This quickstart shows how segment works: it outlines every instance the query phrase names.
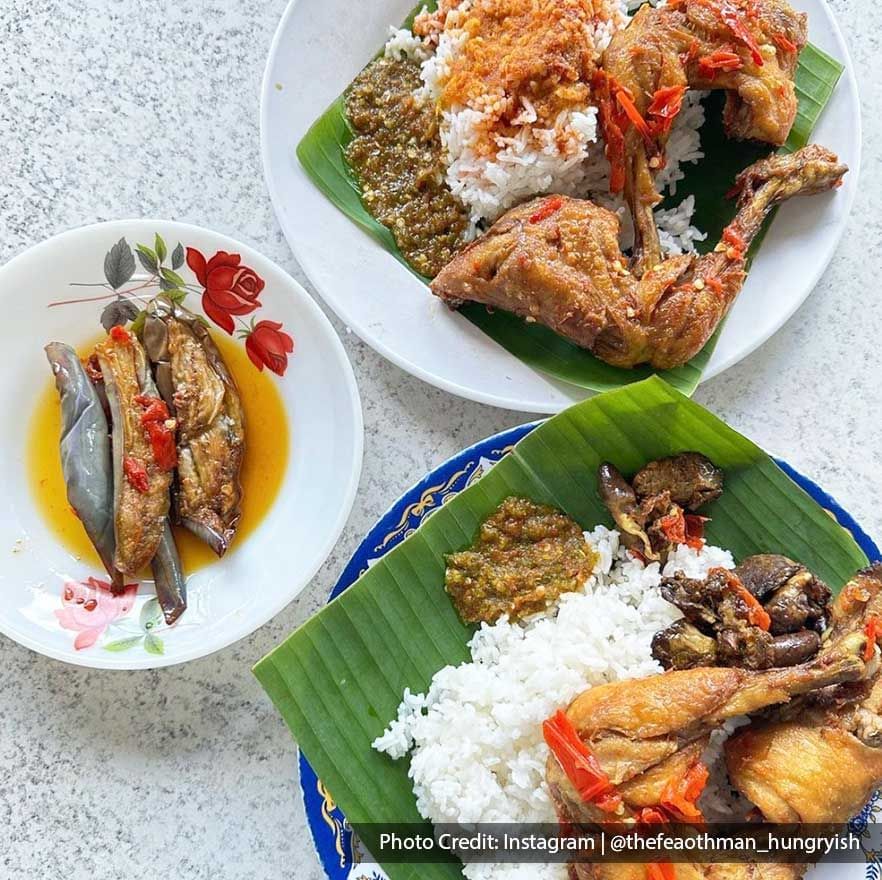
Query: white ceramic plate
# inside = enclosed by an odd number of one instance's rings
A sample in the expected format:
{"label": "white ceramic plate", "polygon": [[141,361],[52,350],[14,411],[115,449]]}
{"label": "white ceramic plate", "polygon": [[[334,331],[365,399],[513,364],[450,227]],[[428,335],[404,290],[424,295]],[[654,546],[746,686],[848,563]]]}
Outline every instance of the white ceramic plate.
{"label": "white ceramic plate", "polygon": [[[463,397],[509,409],[554,413],[591,393],[553,379],[526,366],[460,316],[447,310],[415,277],[339,211],[311,183],[295,158],[295,146],[309,127],[383,45],[390,25],[402,22],[414,0],[393,0],[359,5],[355,15],[350,0],[291,0],[275,35],[264,75],[261,112],[262,149],[266,179],[279,222],[298,260],[324,300],[365,341],[391,361],[421,379]],[[704,378],[710,378],[742,359],[776,332],[808,296],[829,262],[844,228],[857,186],[861,144],[859,107],[853,69],[840,30],[825,0],[794,0],[795,5],[809,14],[810,40],[845,64],[845,73],[812,138],[835,151],[852,168],[838,192],[783,206],[727,322]]]}
{"label": "white ceramic plate", "polygon": [[[0,377],[0,430],[2,503],[0,509],[0,631],[33,650],[70,663],[103,668],[152,668],[202,657],[247,635],[274,616],[303,589],[330,552],[348,516],[360,476],[363,436],[361,407],[355,380],[341,343],[314,300],[280,268],[250,248],[224,236],[193,226],[162,221],[132,220],[88,226],[59,235],[25,252],[0,269],[0,340],[7,364]],[[103,577],[99,567],[79,559],[57,541],[38,508],[26,473],[28,425],[36,401],[52,378],[42,347],[55,338],[77,346],[87,344],[102,332],[97,319],[106,299],[48,308],[49,302],[107,295],[103,269],[106,252],[120,239],[153,247],[156,232],[168,243],[167,267],[177,242],[209,257],[219,251],[241,255],[241,262],[265,281],[258,308],[243,318],[277,322],[297,342],[282,376],[266,374],[277,385],[289,428],[288,460],[276,500],[258,527],[220,559],[188,577],[189,608],[176,625],[170,628],[158,621],[151,582],[141,582],[136,595],[119,600],[88,586],[88,577]],[[200,283],[186,262],[176,270],[190,286],[186,306],[203,315]],[[126,290],[150,277],[139,263]],[[244,369],[257,369],[246,359]]]}

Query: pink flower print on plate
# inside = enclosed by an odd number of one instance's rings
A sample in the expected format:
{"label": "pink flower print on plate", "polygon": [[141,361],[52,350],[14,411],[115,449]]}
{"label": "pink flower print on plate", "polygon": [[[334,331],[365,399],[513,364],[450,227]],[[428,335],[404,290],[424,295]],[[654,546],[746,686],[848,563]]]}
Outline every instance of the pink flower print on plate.
{"label": "pink flower print on plate", "polygon": [[93,646],[111,623],[129,614],[133,607],[138,588],[138,584],[127,584],[121,592],[114,594],[109,583],[90,576],[86,581],[78,582],[71,580],[65,581],[62,593],[63,608],[54,612],[62,628],[77,632],[73,648],[80,650]]}

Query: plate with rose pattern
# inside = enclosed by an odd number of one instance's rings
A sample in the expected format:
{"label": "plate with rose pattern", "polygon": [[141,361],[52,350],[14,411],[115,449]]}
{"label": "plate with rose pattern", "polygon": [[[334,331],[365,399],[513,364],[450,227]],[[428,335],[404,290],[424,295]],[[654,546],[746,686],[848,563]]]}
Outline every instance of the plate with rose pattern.
{"label": "plate with rose pattern", "polygon": [[[3,502],[0,512],[0,632],[35,651],[75,664],[105,668],[149,668],[187,661],[219,649],[247,635],[275,615],[302,590],[330,552],[349,513],[360,475],[363,438],[361,408],[354,376],[339,339],[317,305],[288,274],[251,248],[205,229],[167,221],[129,220],[78,228],[37,245],[0,268],[0,296],[4,316],[0,331],[8,366],[0,381]],[[43,347],[51,341],[67,342],[84,358],[108,332],[138,331],[148,301],[161,292],[203,320],[238,386],[246,421],[242,514],[239,529],[227,553],[219,559],[194,536],[177,528],[175,534],[187,578],[188,608],[175,624],[167,626],[156,599],[149,569],[112,593],[107,576],[66,498],[59,453],[60,406]]]}

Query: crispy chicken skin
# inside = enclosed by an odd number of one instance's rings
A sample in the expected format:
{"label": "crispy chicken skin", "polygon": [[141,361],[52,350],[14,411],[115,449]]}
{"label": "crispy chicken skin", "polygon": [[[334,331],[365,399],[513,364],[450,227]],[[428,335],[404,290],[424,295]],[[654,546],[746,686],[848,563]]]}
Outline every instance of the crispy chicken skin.
{"label": "crispy chicken skin", "polygon": [[543,324],[612,365],[628,368],[646,362],[661,370],[684,364],[704,346],[738,294],[746,276],[746,250],[773,206],[794,196],[812,194],[836,187],[847,169],[829,150],[813,145],[788,155],[776,155],[751,165],[737,177],[738,212],[714,252],[701,256],[682,254],[657,263],[641,275],[631,271],[618,245],[618,219],[613,213],[588,201],[561,196],[537,198],[504,214],[485,235],[461,251],[431,283],[432,292],[454,308],[467,301],[502,309]]}
{"label": "crispy chicken skin", "polygon": [[[844,822],[859,812],[882,780],[882,670],[876,650],[873,661],[876,671],[866,680],[805,696],[766,720],[757,720],[727,741],[725,753],[731,783],[760,809],[767,820],[775,822]],[[825,647],[864,630],[871,619],[882,616],[882,565],[876,565],[857,574],[842,591],[833,606],[832,625],[826,637]]]}
{"label": "crispy chicken skin", "polygon": [[[661,7],[642,6],[627,27],[615,34],[604,54],[602,63],[610,84],[606,90],[624,89],[643,118],[651,120],[650,105],[658,91],[679,87],[726,90],[724,125],[729,138],[757,140],[778,146],[785,143],[798,109],[794,83],[798,55],[807,42],[807,16],[793,10],[785,0],[678,0]],[[631,124],[621,134],[625,194],[638,228],[644,235],[643,250],[638,259],[641,272],[659,261],[661,252],[651,211],[660,198],[654,183],[654,173],[663,166],[663,153],[669,126],[664,127],[649,140]],[[617,139],[609,134],[608,112],[601,117],[610,155]],[[613,105],[617,100],[614,93],[609,98]]]}

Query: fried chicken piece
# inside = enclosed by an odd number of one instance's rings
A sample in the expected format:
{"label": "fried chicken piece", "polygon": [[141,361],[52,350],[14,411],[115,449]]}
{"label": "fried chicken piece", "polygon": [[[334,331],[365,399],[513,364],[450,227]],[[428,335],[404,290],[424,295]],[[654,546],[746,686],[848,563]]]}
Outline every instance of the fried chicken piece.
{"label": "fried chicken piece", "polygon": [[504,214],[484,236],[462,250],[431,283],[432,291],[454,309],[468,300],[508,311],[541,323],[610,364],[628,368],[645,362],[661,370],[684,364],[704,346],[740,291],[746,276],[746,250],[772,207],[794,196],[813,194],[836,187],[847,170],[829,150],[813,145],[788,155],[776,155],[751,165],[737,177],[738,212],[714,251],[706,255],[682,254],[654,264],[644,273],[630,271],[618,243],[618,217],[589,201],[555,195],[535,199]]}
{"label": "fried chicken piece", "polygon": [[728,137],[755,140],[779,146],[786,141],[798,109],[794,81],[799,53],[807,42],[807,16],[794,10],[785,0],[679,0],[660,7],[642,6],[627,27],[614,35],[602,58],[603,73],[598,79],[597,102],[601,110],[601,123],[612,168],[611,191],[623,190],[643,239],[638,265],[641,272],[660,262],[661,250],[651,212],[660,199],[653,175],[664,166],[663,153],[668,134],[686,88],[726,90],[724,124]]}
{"label": "fried chicken piece", "polygon": [[[694,754],[700,754],[711,731],[727,719],[786,702],[798,695],[833,685],[861,680],[869,673],[862,654],[865,640],[860,632],[840,639],[808,664],[760,672],[731,668],[702,668],[672,672],[592,687],[576,698],[565,712],[582,742],[587,745],[623,799],[621,818],[631,815],[648,800],[646,782],[648,777],[653,791],[682,778],[684,757],[694,762]],[[559,816],[573,823],[593,823],[610,817],[591,801],[584,801],[552,754],[546,766],[546,779]]]}
{"label": "fried chicken piece", "polygon": [[869,678],[854,684],[843,685],[801,698],[766,720],[756,720],[730,739],[724,747],[731,783],[755,804],[769,822],[842,823],[858,813],[882,781],[882,668],[875,643],[875,622],[882,614],[882,565],[878,564],[859,572],[842,591],[833,606],[831,629],[825,635],[825,649],[862,634],[873,672]]}
{"label": "fried chicken piece", "polygon": [[[728,669],[701,668],[593,687],[578,697],[565,712],[582,742],[586,744],[622,800],[615,820],[639,819],[641,809],[662,804],[666,793],[699,761],[712,729],[729,718],[784,705],[784,714],[824,694],[869,691],[875,711],[882,703],[882,688],[874,684],[879,675],[878,653],[866,661],[864,621],[882,608],[860,598],[862,591],[850,600],[861,605],[857,611],[843,603],[822,653],[811,662],[794,667],[763,672]],[[789,742],[778,728],[752,728],[730,740],[727,758],[734,783],[773,821],[837,821],[854,813],[867,786],[877,784],[882,767],[857,768],[866,755],[834,738],[816,736],[813,742]],[[808,865],[683,863],[673,866],[676,880],[797,880],[804,875]],[[610,813],[581,798],[554,755],[548,757],[545,779],[562,822],[588,825],[609,821]],[[572,880],[645,880],[646,864],[575,864],[569,866]],[[790,792],[792,779],[802,784],[793,794],[804,813],[771,812],[780,800],[779,791]],[[874,601],[882,580],[882,566],[872,573]],[[766,745],[777,737],[778,750],[770,753]],[[830,785],[834,787],[834,799],[828,803]],[[845,779],[831,779],[836,772]]]}

